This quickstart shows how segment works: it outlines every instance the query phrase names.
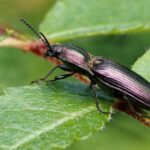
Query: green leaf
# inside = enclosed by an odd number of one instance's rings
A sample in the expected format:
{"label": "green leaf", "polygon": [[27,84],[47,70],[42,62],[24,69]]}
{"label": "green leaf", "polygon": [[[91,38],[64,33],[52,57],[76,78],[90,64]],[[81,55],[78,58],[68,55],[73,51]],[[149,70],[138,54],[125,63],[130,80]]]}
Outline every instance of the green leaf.
{"label": "green leaf", "polygon": [[[106,114],[102,114],[98,112],[95,106],[93,95],[91,89],[87,86],[83,85],[79,83],[67,82],[56,82],[49,85],[33,86],[29,86],[14,88],[10,88],[5,91],[5,95],[0,96],[0,116],[1,120],[0,125],[0,149],[5,149],[9,150],[18,149],[36,149],[52,149],[56,147],[64,148],[68,146],[75,140],[81,140],[85,139],[91,135],[94,131],[102,129],[106,125],[104,124],[110,120],[110,115]],[[101,102],[103,111],[110,111],[110,103],[105,102]],[[101,99],[110,99],[107,97],[101,91],[100,95]]]}
{"label": "green leaf", "polygon": [[49,39],[54,40],[62,40],[71,39],[77,37],[81,37],[92,36],[102,34],[126,33],[131,31],[138,32],[143,31],[150,30],[150,18],[149,11],[150,1],[148,0],[143,1],[139,0],[125,0],[127,1],[119,0],[103,0],[99,1],[95,0],[78,0],[74,1],[66,0],[61,1],[57,1],[53,8],[49,11],[40,27],[41,31],[48,35]]}
{"label": "green leaf", "polygon": [[148,50],[147,51],[141,58],[140,58],[135,62],[132,68],[132,69],[143,77],[150,82],[150,49]]}

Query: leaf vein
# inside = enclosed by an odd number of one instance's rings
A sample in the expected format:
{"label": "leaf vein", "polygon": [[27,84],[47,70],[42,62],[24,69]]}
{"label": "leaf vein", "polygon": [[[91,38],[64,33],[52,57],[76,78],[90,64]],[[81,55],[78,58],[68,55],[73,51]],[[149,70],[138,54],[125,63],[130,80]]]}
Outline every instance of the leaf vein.
{"label": "leaf vein", "polygon": [[89,106],[91,107],[87,107],[86,109],[82,109],[81,111],[70,113],[69,116],[67,116],[54,122],[54,123],[48,126],[44,127],[41,128],[41,129],[34,132],[32,133],[34,134],[29,134],[29,135],[23,138],[17,142],[8,149],[12,150],[15,149],[24,144],[36,138],[42,134],[52,130],[56,128],[62,124],[66,122],[75,118],[75,117],[79,117],[85,115],[85,114],[90,112],[94,110],[95,110],[97,109],[93,106]]}

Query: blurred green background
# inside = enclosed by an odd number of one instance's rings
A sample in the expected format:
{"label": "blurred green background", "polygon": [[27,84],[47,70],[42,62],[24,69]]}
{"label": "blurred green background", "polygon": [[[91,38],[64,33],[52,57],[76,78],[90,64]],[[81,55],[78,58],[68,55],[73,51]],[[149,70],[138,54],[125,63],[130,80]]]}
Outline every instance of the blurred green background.
{"label": "blurred green background", "polygon": [[[134,120],[127,115],[117,112],[113,117],[112,121],[108,124],[104,130],[96,133],[86,140],[81,142],[76,142],[67,149],[70,150],[92,150],[90,149],[99,150],[150,150],[150,130]],[[139,57],[149,48],[150,42],[150,32],[142,32],[140,33],[132,33],[117,35],[105,35],[74,39],[66,42],[73,43],[86,49],[91,53],[97,55],[102,55],[109,58],[113,59],[125,65],[130,67],[136,60]],[[24,85],[28,85],[31,81],[40,77],[44,75],[53,65],[43,59],[36,56],[34,54],[22,52],[21,50],[13,48],[0,48],[0,90],[2,95],[2,90],[6,87]],[[22,32],[26,32],[28,30],[19,22],[20,18],[24,18],[30,22],[37,30],[40,23],[43,19],[45,15],[55,4],[56,0],[28,0],[24,1],[14,0],[0,0],[0,24],[9,26],[14,28]]]}

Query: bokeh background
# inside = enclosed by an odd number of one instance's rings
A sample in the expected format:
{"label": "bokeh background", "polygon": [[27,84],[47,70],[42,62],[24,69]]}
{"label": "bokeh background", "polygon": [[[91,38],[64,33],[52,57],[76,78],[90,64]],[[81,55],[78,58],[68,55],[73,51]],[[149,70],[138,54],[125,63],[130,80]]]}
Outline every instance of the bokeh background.
{"label": "bokeh background", "polygon": [[[92,150],[90,149],[99,150],[150,150],[150,130],[128,116],[122,113],[116,112],[111,121],[105,128],[101,133],[101,131],[94,134],[88,139],[83,141],[72,143],[74,144],[67,148],[69,150]],[[131,67],[138,57],[139,57],[149,48],[150,44],[150,32],[144,32],[136,33],[131,33],[121,34],[99,35],[90,37],[82,38],[76,38],[65,42],[73,43],[86,49],[91,53],[95,55],[102,55],[109,58],[113,59],[129,67]],[[3,89],[7,87],[13,86],[28,85],[31,81],[40,77],[50,70],[53,65],[41,58],[33,54],[29,53],[22,52],[21,50],[13,48],[0,48],[0,93],[2,94]],[[24,1],[16,0],[0,0],[0,24],[4,26],[9,26],[14,28],[21,32],[24,32],[28,34],[28,30],[19,22],[20,18],[23,18],[27,20],[37,29],[47,13],[54,6],[57,1],[53,0],[28,0]],[[98,4],[101,1],[97,0]],[[78,12],[80,16],[80,12]]]}

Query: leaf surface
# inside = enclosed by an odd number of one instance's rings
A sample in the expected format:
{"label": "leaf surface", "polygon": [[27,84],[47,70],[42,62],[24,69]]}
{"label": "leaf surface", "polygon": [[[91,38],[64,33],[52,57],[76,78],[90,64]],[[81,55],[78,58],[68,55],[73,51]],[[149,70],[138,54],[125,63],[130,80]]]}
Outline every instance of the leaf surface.
{"label": "leaf surface", "polygon": [[143,77],[150,82],[150,49],[148,50],[147,51],[147,52],[135,62],[132,68],[132,69]]}
{"label": "leaf surface", "polygon": [[[85,139],[91,135],[94,131],[102,129],[106,125],[104,124],[110,120],[110,115],[102,114],[97,111],[92,94],[92,92],[90,88],[86,86],[79,83],[67,82],[59,82],[48,85],[50,86],[43,85],[27,86],[24,87],[10,88],[5,91],[5,95],[0,97],[0,116],[1,120],[0,125],[1,132],[0,133],[0,149],[5,149],[9,150],[18,149],[52,149],[56,147],[64,148],[71,144],[75,140],[80,140]],[[106,111],[110,111],[110,103],[102,102],[102,108]],[[102,100],[103,99],[111,99],[105,96],[104,93],[99,93]]]}
{"label": "leaf surface", "polygon": [[148,0],[143,1],[139,0],[131,0],[133,1],[127,0],[126,1],[120,0],[103,0],[99,1],[95,0],[78,0],[74,1],[66,0],[61,1],[57,1],[51,10],[50,9],[40,27],[40,31],[44,32],[51,40],[55,41],[59,41],[69,39],[73,39],[78,37],[82,37],[93,36],[103,34],[115,34],[115,33],[119,34],[131,32],[139,32],[143,31],[150,30],[150,18],[149,11],[150,1]]}

